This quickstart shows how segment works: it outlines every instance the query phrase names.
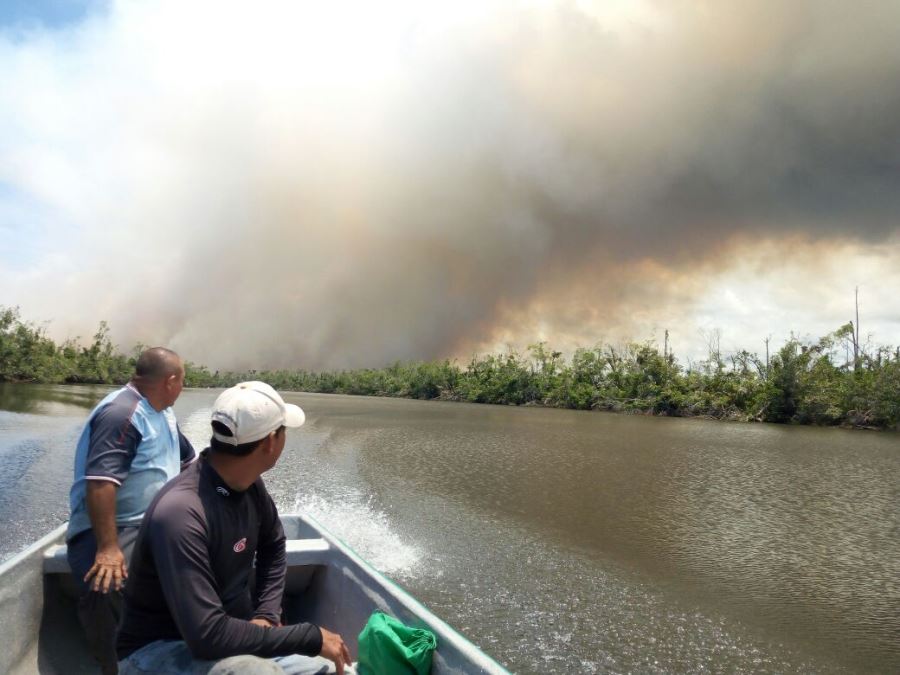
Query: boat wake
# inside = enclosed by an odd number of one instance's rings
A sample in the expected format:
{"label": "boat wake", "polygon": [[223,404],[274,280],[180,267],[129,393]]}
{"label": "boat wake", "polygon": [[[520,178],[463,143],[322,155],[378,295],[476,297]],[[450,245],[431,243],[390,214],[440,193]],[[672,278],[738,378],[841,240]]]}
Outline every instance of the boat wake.
{"label": "boat wake", "polygon": [[401,577],[412,574],[417,570],[422,558],[421,551],[416,547],[403,542],[398,534],[394,532],[386,514],[372,505],[371,498],[365,499],[359,492],[350,490],[339,498],[325,498],[319,495],[304,495],[294,500],[294,511],[302,511],[309,514],[352,548],[371,565],[384,574]]}

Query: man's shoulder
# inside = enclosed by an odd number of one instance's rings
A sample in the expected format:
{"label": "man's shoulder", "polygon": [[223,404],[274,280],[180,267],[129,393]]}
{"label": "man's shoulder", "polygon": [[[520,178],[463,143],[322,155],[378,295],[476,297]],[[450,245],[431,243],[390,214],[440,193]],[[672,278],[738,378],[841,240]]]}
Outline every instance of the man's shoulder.
{"label": "man's shoulder", "polygon": [[112,441],[118,448],[129,438],[133,444],[139,444],[144,437],[144,425],[138,418],[137,409],[141,398],[130,389],[125,387],[109,394],[95,407],[91,414],[86,428],[89,434],[86,438],[89,443]]}
{"label": "man's shoulder", "polygon": [[175,521],[200,518],[204,517],[202,502],[199,492],[199,467],[194,463],[162,487],[153,500],[148,510],[146,518],[152,521]]}
{"label": "man's shoulder", "polygon": [[93,424],[100,421],[107,422],[126,422],[132,419],[139,407],[142,398],[133,388],[126,386],[110,393],[95,406],[91,416]]}

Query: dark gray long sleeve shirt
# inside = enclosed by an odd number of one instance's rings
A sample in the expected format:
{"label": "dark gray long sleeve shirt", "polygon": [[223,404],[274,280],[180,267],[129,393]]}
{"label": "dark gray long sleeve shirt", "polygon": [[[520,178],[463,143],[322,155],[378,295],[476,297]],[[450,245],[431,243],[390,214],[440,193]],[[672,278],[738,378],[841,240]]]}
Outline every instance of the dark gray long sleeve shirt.
{"label": "dark gray long sleeve shirt", "polygon": [[[124,658],[152,641],[164,639],[184,639],[195,658],[212,660],[240,654],[269,657],[293,654],[318,655],[322,644],[321,630],[311,624],[266,628],[248,622],[251,618],[264,618],[277,623],[280,618],[286,566],[284,533],[274,504],[260,478],[245,493],[229,489],[203,456],[162,489],[146,512],[134,550],[125,596],[125,612],[117,643],[119,658]],[[249,584],[256,555],[256,598],[251,597]]]}

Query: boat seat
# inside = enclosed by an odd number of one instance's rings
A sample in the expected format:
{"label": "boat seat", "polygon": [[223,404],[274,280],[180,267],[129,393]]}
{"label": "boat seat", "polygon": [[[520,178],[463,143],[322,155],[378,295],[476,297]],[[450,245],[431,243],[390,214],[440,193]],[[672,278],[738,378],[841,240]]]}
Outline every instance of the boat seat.
{"label": "boat seat", "polygon": [[43,564],[43,568],[44,574],[68,574],[71,572],[67,558],[67,547],[64,545],[51,545],[44,551]]}
{"label": "boat seat", "polygon": [[288,539],[286,542],[286,561],[288,567],[311,565],[323,565],[327,563],[331,547],[327,541],[323,538],[308,538],[306,539]]}
{"label": "boat seat", "polygon": [[[326,563],[331,547],[324,538],[310,538],[306,539],[290,539],[286,541],[286,555],[288,567],[308,565],[321,565]],[[51,545],[44,551],[43,564],[44,574],[67,574],[71,572],[67,558],[67,547],[63,545]]]}

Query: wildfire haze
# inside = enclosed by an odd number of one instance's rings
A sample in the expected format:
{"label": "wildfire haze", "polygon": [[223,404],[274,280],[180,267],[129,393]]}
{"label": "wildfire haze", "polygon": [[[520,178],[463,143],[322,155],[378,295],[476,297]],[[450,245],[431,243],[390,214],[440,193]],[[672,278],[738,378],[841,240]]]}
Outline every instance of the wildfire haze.
{"label": "wildfire haze", "polygon": [[759,349],[765,336],[783,339],[791,332],[824,334],[853,318],[854,287],[860,286],[862,329],[882,343],[900,343],[900,7],[897,2],[452,2],[179,2],[105,2],[63,25],[11,21],[0,30],[0,305],[20,305],[27,318],[48,319],[51,336],[90,335],[100,320],[109,320],[116,342],[166,344],[193,360],[223,368],[380,366],[392,361],[460,356],[545,340],[562,350],[603,340],[658,339],[668,329],[677,355],[689,357],[705,350],[702,332],[720,328],[724,347]]}

